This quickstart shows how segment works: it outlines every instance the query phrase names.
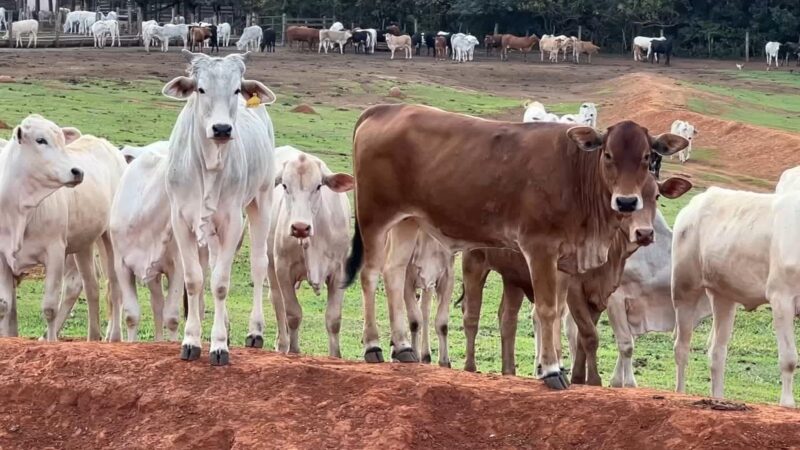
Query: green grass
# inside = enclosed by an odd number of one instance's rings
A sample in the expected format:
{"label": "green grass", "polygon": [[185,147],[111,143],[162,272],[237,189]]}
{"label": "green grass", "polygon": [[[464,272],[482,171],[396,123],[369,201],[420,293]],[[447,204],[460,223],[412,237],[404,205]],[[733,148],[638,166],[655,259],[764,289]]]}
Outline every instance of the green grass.
{"label": "green grass", "polygon": [[716,85],[698,84],[690,85],[696,89],[716,95],[715,99],[697,98],[689,98],[688,105],[689,109],[698,113],[720,117],[729,120],[789,131],[800,131],[800,95],[785,93],[780,94],[755,90],[749,90]]}
{"label": "green grass", "polygon": [[[117,145],[128,142],[145,143],[167,137],[181,104],[160,96],[161,82],[118,83],[105,81],[82,81],[77,84],[56,83],[0,85],[0,119],[12,125],[31,112],[38,112],[60,124],[76,126],[85,132],[107,137]],[[729,397],[740,400],[775,403],[779,394],[779,375],[774,337],[768,311],[739,315],[730,351],[726,392]],[[278,145],[292,144],[318,155],[335,170],[350,170],[349,156],[352,127],[360,111],[357,107],[343,111],[327,105],[313,105],[320,115],[295,114],[287,111],[301,101],[298,95],[278,90],[279,102],[268,109],[275,124]],[[478,93],[424,85],[402,84],[408,102],[422,101],[442,108],[481,115],[492,115],[509,108],[521,108],[517,100]],[[635,355],[637,379],[642,386],[672,389],[674,377],[671,335],[653,334],[638,339]],[[501,293],[499,276],[492,274],[485,290],[477,352],[479,368],[485,372],[499,372],[501,364],[499,351],[500,339],[496,315]],[[229,306],[232,344],[241,345],[245,337],[252,293],[248,265],[249,247],[246,243],[235,261]],[[301,329],[301,347],[306,354],[321,355],[328,353],[324,322],[325,300],[304,285],[298,293],[305,313]],[[360,360],[362,327],[360,293],[354,286],[346,292],[341,337],[343,357]],[[44,328],[39,311],[43,285],[38,281],[26,281],[19,287],[19,306],[21,333],[29,337],[40,336]],[[710,329],[707,320],[694,335],[687,389],[693,394],[707,394],[709,386],[705,343]],[[533,373],[534,344],[529,307],[526,303],[520,316],[517,344],[518,374],[527,376]],[[600,372],[605,382],[610,378],[616,357],[616,350],[607,318],[603,315],[601,322]],[[460,309],[451,307],[450,350],[454,368],[464,367],[464,340]],[[62,336],[81,340],[86,334],[86,304],[81,300]],[[699,191],[695,190],[675,201],[663,199],[658,203],[671,224],[680,209]],[[388,348],[388,323],[384,293],[379,290],[378,315],[384,348]],[[144,315],[140,336],[146,340],[152,339],[152,321],[144,290],[140,290]],[[274,313],[266,300],[267,336],[270,346],[275,333]],[[208,313],[204,322],[204,337],[209,335],[213,304],[207,300]],[[577,105],[565,104],[553,109],[559,112],[576,111]],[[348,86],[349,92],[367,91],[376,87]],[[455,293],[460,291],[460,269]],[[436,360],[435,336],[431,336]]]}
{"label": "green grass", "polygon": [[[780,70],[778,71],[740,71],[723,71],[726,73],[731,74],[740,79],[749,80],[766,83],[776,83],[797,88],[800,88],[800,73],[796,70],[792,72]],[[793,65],[790,69],[794,69]]]}

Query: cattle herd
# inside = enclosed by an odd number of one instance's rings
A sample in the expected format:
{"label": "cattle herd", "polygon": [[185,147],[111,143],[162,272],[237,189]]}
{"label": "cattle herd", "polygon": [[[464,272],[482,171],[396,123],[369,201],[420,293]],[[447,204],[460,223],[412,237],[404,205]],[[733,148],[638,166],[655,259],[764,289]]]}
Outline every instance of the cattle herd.
{"label": "cattle herd", "polygon": [[[451,366],[447,342],[456,255],[461,253],[463,276],[462,312],[466,343],[465,370],[476,371],[475,349],[486,274],[498,271],[504,282],[499,314],[503,374],[514,374],[517,317],[526,296],[535,306],[537,375],[553,390],[568,387],[560,342],[563,318],[572,356],[571,382],[599,385],[597,322],[606,310],[620,351],[611,386],[636,386],[632,362],[634,337],[653,331],[675,331],[676,388],[683,392],[691,332],[702,319],[713,314],[711,353],[712,396],[723,397],[724,366],[737,303],[749,310],[766,303],[772,307],[779,352],[782,387],[780,405],[793,406],[792,379],[797,360],[792,319],[800,310],[793,287],[799,264],[792,232],[800,225],[800,171],[792,169],[783,174],[775,193],[761,194],[713,188],[696,196],[678,216],[673,233],[657,208],[658,197],[678,198],[693,188],[689,181],[676,177],[660,180],[661,157],[677,155],[685,163],[698,130],[686,121],[676,121],[669,132],[654,134],[632,121],[623,121],[599,131],[597,105],[583,102],[576,114],[554,115],[539,102],[527,102],[521,122],[497,122],[414,105],[378,105],[365,110],[354,126],[352,175],[332,172],[322,160],[290,146],[276,148],[273,125],[264,105],[275,102],[275,94],[261,82],[243,78],[250,50],[274,49],[275,35],[257,26],[245,28],[236,46],[247,53],[216,57],[183,49],[189,73],[164,85],[163,95],[185,102],[170,136],[146,146],[116,148],[108,142],[33,114],[14,128],[10,141],[0,141],[0,235],[0,336],[17,336],[16,286],[25,270],[40,263],[46,268],[42,308],[48,341],[55,341],[82,289],[88,301],[88,339],[102,339],[95,252],[107,277],[110,309],[105,339],[136,341],[141,315],[135,282],[148,286],[157,339],[179,340],[180,302],[185,302],[185,328],[179,357],[188,361],[200,358],[205,286],[214,300],[209,353],[211,365],[229,364],[229,324],[227,308],[232,265],[248,227],[253,300],[245,346],[264,347],[263,288],[267,279],[277,324],[276,351],[300,352],[301,307],[295,291],[304,280],[317,292],[327,287],[326,328],[331,356],[341,357],[339,338],[344,290],[360,276],[363,305],[363,355],[367,362],[384,362],[375,306],[379,277],[383,277],[390,319],[392,361],[431,362],[429,332],[432,297],[438,301],[434,322],[440,366]],[[512,49],[527,55],[536,46],[553,61],[598,52],[594,44],[563,36],[520,36],[487,34],[483,43],[506,59]],[[438,57],[470,61],[478,40],[472,35],[443,33],[403,36],[396,27],[381,34],[391,52],[401,50],[407,59],[424,44]],[[159,23],[142,22],[144,47],[158,43],[165,52],[171,38],[201,49],[229,45],[230,25]],[[352,44],[356,50],[371,53],[381,36],[375,29],[346,30],[337,23],[332,29],[288,28],[287,44],[306,43],[320,52]],[[67,14],[66,31],[114,37],[116,19]],[[668,65],[672,47],[670,39],[636,38],[634,59],[663,57]],[[346,192],[355,191],[353,212]]]}

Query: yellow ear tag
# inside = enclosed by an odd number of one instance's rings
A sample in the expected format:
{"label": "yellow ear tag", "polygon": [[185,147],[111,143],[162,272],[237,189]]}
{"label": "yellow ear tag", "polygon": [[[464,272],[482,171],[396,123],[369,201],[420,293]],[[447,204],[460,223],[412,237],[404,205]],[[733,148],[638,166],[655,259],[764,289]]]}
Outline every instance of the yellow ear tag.
{"label": "yellow ear tag", "polygon": [[253,96],[248,99],[246,103],[247,107],[252,108],[257,107],[261,104],[260,99],[257,94],[253,94]]}

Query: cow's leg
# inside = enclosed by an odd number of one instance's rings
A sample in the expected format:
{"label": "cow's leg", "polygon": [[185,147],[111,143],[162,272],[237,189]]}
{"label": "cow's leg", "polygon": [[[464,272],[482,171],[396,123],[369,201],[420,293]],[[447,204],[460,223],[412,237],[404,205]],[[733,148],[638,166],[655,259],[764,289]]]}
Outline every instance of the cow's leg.
{"label": "cow's leg", "polygon": [[273,258],[269,258],[268,268],[268,272],[270,291],[270,296],[274,311],[276,315],[276,323],[277,329],[275,345],[275,350],[284,353],[288,352],[289,346],[289,341],[285,305],[277,277]]}
{"label": "cow's leg", "polygon": [[426,288],[422,290],[420,304],[422,317],[421,322],[421,333],[420,346],[418,350],[421,358],[420,361],[426,363],[430,363],[432,359],[431,357],[430,336],[430,312],[434,288]]}
{"label": "cow's leg", "polygon": [[377,224],[362,222],[358,224],[363,242],[363,264],[360,277],[362,293],[364,324],[362,342],[365,350],[364,357],[367,362],[375,363],[384,361],[380,343],[375,311],[375,296],[377,288],[379,274],[386,257],[386,234],[393,224],[389,223],[373,222]]}
{"label": "cow's leg", "polygon": [[251,279],[253,283],[253,302],[249,320],[248,333],[245,342],[245,346],[263,348],[263,334],[265,326],[263,307],[263,287],[268,268],[267,249],[267,239],[270,223],[270,209],[272,192],[270,190],[259,203],[253,202],[248,206],[247,211],[251,244],[250,262],[251,270]]}
{"label": "cow's leg", "polygon": [[482,294],[486,278],[489,272],[484,266],[482,262],[474,262],[470,259],[464,259],[462,264],[463,292],[462,302],[463,324],[466,340],[465,370],[472,372],[477,371],[475,357],[476,341],[479,325],[480,316],[482,304]]}
{"label": "cow's leg", "polygon": [[242,217],[235,211],[230,211],[228,215],[228,223],[218,227],[219,251],[211,275],[211,290],[214,297],[214,319],[212,327],[209,355],[211,365],[218,366],[227,365],[229,361],[228,340],[228,322],[226,302],[230,285],[230,277],[233,260],[243,231],[244,222]]}
{"label": "cow's leg", "polygon": [[11,268],[4,263],[0,263],[0,337],[17,337],[18,331],[15,302],[16,304],[15,282]]}
{"label": "cow's leg", "polygon": [[454,261],[451,259],[447,268],[437,283],[436,289],[438,305],[435,324],[438,338],[439,360],[440,367],[451,367],[451,362],[449,356],[448,336],[449,328],[449,307],[452,296],[454,285],[454,276],[453,269]]}
{"label": "cow's leg", "polygon": [[392,48],[390,49],[391,53],[390,60],[393,60],[394,58],[394,50],[396,49]]}
{"label": "cow's leg", "polygon": [[[695,320],[696,308],[703,293],[702,289],[685,290],[683,289],[676,289],[676,284],[673,284],[673,303],[675,307],[676,319],[676,324],[674,352],[676,364],[676,391],[681,393],[685,392],[685,373],[688,362],[691,339],[693,332]],[[673,273],[673,281],[676,277]]]}
{"label": "cow's leg", "polygon": [[634,343],[633,336],[628,323],[625,308],[624,298],[618,297],[613,294],[608,303],[607,313],[617,346],[618,350],[618,355],[613,375],[610,382],[610,386],[619,388],[624,387],[636,387],[636,383],[631,370],[629,375],[627,366],[632,365],[632,356],[634,348]]}
{"label": "cow's leg", "polygon": [[502,375],[516,375],[515,348],[515,342],[517,327],[518,314],[524,299],[524,292],[516,286],[504,280],[502,298],[498,314],[501,336]]}
{"label": "cow's leg", "polygon": [[[62,330],[65,323],[73,309],[75,304],[83,289],[83,284],[75,260],[74,255],[67,255],[65,259],[64,268],[64,275],[63,286],[59,308],[55,321],[55,325],[57,334]],[[46,338],[46,332],[44,337]]]}
{"label": "cow's leg", "polygon": [[294,353],[299,353],[299,328],[302,321],[302,308],[297,298],[294,283],[295,277],[292,276],[291,269],[291,265],[286,264],[276,267],[276,275],[278,284],[284,304],[289,336],[289,352]]}
{"label": "cow's leg", "polygon": [[122,297],[119,280],[115,268],[115,254],[109,232],[105,232],[98,242],[98,248],[102,264],[108,280],[106,294],[109,305],[109,320],[106,332],[106,340],[110,342],[118,342],[122,340],[121,321],[121,313]]}
{"label": "cow's leg", "polygon": [[[137,295],[134,274],[124,265],[120,257],[115,263],[115,270],[117,271],[122,293],[122,312],[126,325],[128,342],[135,342],[138,338],[138,328],[141,315]],[[154,310],[154,320],[156,318]]]}
{"label": "cow's leg", "polygon": [[75,258],[79,272],[83,281],[85,294],[87,299],[88,313],[88,340],[101,340],[102,336],[100,330],[100,319],[99,288],[96,276],[94,261],[94,245],[75,254]]}
{"label": "cow's leg", "polygon": [[154,327],[154,341],[163,341],[164,317],[164,312],[165,300],[162,287],[161,277],[159,274],[147,284],[151,297],[151,306],[153,311]]}
{"label": "cow's leg", "polygon": [[796,369],[798,356],[795,340],[794,326],[795,306],[797,301],[796,291],[772,298],[770,302],[773,314],[773,321],[778,345],[779,363],[781,374],[781,390],[780,405],[786,407],[794,407],[793,387],[794,373]]}
{"label": "cow's leg", "polygon": [[327,288],[328,294],[325,319],[326,319],[326,329],[328,334],[329,348],[329,356],[341,358],[340,343],[339,335],[341,326],[342,310],[344,295],[344,289],[342,289],[342,284],[341,277],[332,277],[328,279]]}
{"label": "cow's leg", "polygon": [[389,316],[391,331],[391,337],[393,345],[392,359],[402,362],[418,362],[416,355],[408,339],[408,331],[403,298],[403,294],[407,267],[414,251],[418,226],[414,220],[405,220],[395,225],[389,234],[388,252],[383,272],[385,288],[389,307]]}
{"label": "cow's leg", "polygon": [[709,352],[711,371],[711,385],[712,397],[717,398],[724,398],[724,375],[727,356],[728,346],[733,329],[736,310],[736,303],[722,300],[716,295],[710,296],[713,315],[713,331],[711,344]]}
{"label": "cow's leg", "polygon": [[164,307],[164,319],[167,332],[167,339],[170,341],[177,341],[178,337],[180,320],[180,305],[185,293],[185,287],[182,267],[180,265],[180,261],[174,261],[173,266],[167,275],[168,285],[166,300]]}
{"label": "cow's leg", "polygon": [[204,286],[203,267],[201,263],[196,239],[191,230],[191,226],[178,217],[178,212],[173,212],[171,221],[174,235],[179,252],[184,273],[185,288],[188,299],[187,303],[188,309],[184,332],[184,336],[181,347],[181,359],[189,361],[199,359],[201,352],[201,325],[202,319],[201,298]]}
{"label": "cow's leg", "polygon": [[404,291],[404,297],[413,347],[419,360],[423,361],[421,352],[420,341],[420,326],[422,322],[422,311],[416,297],[416,292],[414,280],[414,275],[412,270],[406,270],[406,283]]}

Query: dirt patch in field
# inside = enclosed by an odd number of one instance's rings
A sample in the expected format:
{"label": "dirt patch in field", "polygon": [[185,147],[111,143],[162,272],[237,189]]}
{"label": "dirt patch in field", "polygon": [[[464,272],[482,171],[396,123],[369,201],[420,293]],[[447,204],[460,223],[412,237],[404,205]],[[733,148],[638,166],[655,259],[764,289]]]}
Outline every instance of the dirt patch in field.
{"label": "dirt patch in field", "polygon": [[696,398],[643,389],[614,390],[601,388],[573,387],[565,392],[548,391],[538,380],[474,374],[428,366],[391,364],[371,365],[324,358],[285,356],[259,350],[233,349],[231,367],[211,368],[205,355],[191,364],[178,360],[178,344],[39,343],[10,339],[0,341],[0,448],[299,448],[656,448],[784,448],[800,446],[800,411],[757,405],[745,411],[718,411],[695,406]]}
{"label": "dirt patch in field", "polygon": [[[800,164],[800,134],[716,118],[689,111],[686,106],[688,98],[708,98],[714,96],[683,85],[677,80],[653,74],[634,73],[607,82],[616,92],[601,110],[600,117],[605,125],[626,119],[633,120],[649,128],[653,134],[669,131],[673,120],[687,120],[699,129],[693,144],[693,148],[709,148],[715,151],[716,158],[713,162],[718,169],[734,174],[744,174],[776,182],[783,170]],[[694,171],[689,163],[687,170]]]}
{"label": "dirt patch in field", "polygon": [[317,114],[316,110],[310,106],[306,104],[300,104],[290,110],[291,112],[303,114]]}

